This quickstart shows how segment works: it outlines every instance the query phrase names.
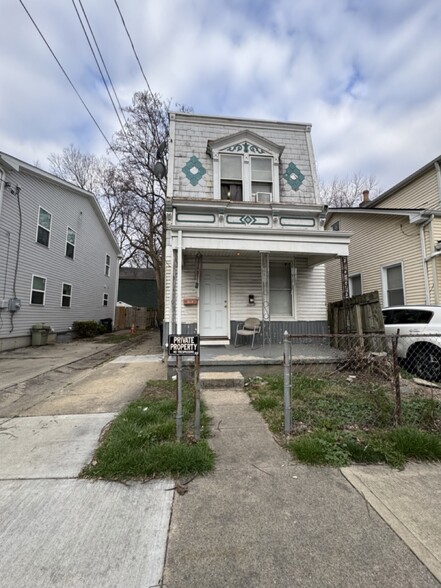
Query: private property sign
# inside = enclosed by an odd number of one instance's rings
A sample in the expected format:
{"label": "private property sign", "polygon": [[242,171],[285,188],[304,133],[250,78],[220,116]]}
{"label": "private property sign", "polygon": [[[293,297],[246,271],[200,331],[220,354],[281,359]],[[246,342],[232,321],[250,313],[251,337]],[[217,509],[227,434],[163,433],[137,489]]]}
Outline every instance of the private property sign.
{"label": "private property sign", "polygon": [[169,335],[168,342],[168,351],[169,355],[185,356],[192,355],[199,355],[199,335]]}

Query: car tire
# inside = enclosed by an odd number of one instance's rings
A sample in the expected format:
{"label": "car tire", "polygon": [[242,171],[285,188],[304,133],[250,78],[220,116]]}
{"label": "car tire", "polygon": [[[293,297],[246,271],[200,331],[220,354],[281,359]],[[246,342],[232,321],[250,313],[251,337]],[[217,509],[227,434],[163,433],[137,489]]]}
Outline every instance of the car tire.
{"label": "car tire", "polygon": [[429,381],[441,381],[441,350],[433,345],[429,344],[419,346],[414,350],[410,349],[410,363],[411,371],[413,372],[419,377]]}

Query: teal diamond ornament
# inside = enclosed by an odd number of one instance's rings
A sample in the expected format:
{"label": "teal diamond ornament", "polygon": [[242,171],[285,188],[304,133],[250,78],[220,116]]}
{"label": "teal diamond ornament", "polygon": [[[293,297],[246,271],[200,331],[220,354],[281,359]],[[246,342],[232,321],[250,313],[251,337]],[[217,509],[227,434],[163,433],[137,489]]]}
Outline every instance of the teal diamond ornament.
{"label": "teal diamond ornament", "polygon": [[240,218],[240,222],[243,224],[250,225],[255,223],[256,221],[255,217],[249,215],[245,215]]}
{"label": "teal diamond ornament", "polygon": [[297,166],[292,162],[290,162],[282,176],[294,191],[296,191],[299,189],[305,178],[305,177],[301,172]]}
{"label": "teal diamond ornament", "polygon": [[193,186],[197,185],[206,172],[206,170],[196,156],[192,156],[186,164],[182,169],[182,170],[187,178]]}

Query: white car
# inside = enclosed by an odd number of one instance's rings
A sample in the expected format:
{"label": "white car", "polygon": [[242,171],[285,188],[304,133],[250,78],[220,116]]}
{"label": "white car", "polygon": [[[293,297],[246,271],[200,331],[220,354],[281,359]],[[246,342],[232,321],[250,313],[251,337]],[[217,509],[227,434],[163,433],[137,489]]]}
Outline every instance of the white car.
{"label": "white car", "polygon": [[409,371],[425,379],[432,381],[441,381],[441,306],[415,306],[399,306],[389,307],[382,310],[386,335],[394,335],[399,331],[397,350],[398,357]]}

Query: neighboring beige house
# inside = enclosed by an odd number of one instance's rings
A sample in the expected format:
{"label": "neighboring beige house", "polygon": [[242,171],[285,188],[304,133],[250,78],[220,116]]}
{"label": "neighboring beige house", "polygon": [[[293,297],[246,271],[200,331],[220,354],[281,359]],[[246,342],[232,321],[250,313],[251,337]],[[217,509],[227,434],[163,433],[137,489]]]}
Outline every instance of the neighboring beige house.
{"label": "neighboring beige house", "polygon": [[168,187],[166,210],[165,302],[164,334],[200,334],[204,342],[233,343],[238,324],[248,318],[256,318],[262,321],[264,341],[281,342],[284,332],[319,333],[327,331],[324,260],[348,254],[349,235],[324,230],[324,211],[318,197],[316,173],[309,124],[304,124],[203,116],[184,113],[171,113],[170,120]]}
{"label": "neighboring beige house", "polygon": [[[441,155],[372,201],[366,200],[359,208],[329,209],[325,227],[330,230],[348,232],[352,234],[349,247],[348,268],[350,296],[379,290],[382,307],[405,304],[441,304],[441,175],[440,171]],[[331,302],[342,299],[342,279],[340,261],[334,260],[326,263],[326,283],[327,301]]]}

